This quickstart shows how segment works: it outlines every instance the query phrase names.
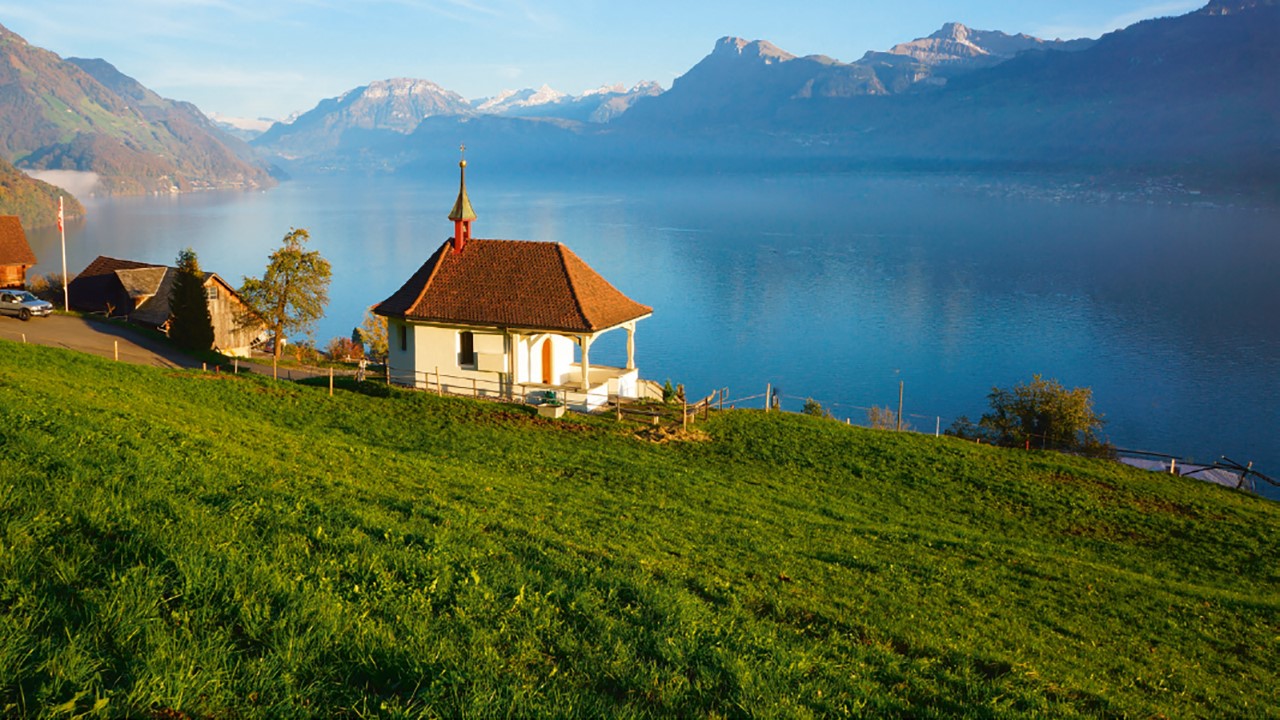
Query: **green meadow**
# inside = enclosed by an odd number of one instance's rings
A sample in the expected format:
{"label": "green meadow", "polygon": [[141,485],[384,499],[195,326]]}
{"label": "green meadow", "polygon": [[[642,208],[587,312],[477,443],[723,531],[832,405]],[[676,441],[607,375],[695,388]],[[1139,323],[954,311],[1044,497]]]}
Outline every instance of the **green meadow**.
{"label": "green meadow", "polygon": [[128,366],[70,352],[0,341],[0,717],[304,718],[319,717],[1262,717],[1280,716],[1280,505],[1224,488],[1067,455],[999,449],[946,438],[854,428],[816,417],[753,411],[715,413],[686,441],[652,443],[610,418],[539,419],[530,409],[390,389],[380,385],[306,386],[253,377]]}

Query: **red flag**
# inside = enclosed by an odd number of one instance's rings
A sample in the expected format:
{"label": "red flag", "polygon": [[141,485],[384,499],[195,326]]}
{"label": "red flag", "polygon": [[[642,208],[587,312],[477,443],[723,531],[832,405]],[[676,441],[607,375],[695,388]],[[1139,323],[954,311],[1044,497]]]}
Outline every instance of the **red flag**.
{"label": "red flag", "polygon": [[59,231],[63,231],[64,227],[63,197],[59,197],[59,210],[58,214],[57,223]]}

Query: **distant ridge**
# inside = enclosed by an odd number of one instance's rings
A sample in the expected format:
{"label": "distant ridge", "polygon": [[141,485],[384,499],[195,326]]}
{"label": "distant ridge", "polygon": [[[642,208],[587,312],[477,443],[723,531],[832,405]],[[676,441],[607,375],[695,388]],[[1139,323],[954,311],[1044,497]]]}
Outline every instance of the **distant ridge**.
{"label": "distant ridge", "polygon": [[100,175],[99,191],[110,193],[166,192],[225,187],[261,187],[274,184],[265,166],[255,160],[252,151],[240,141],[221,133],[194,105],[163,99],[103,60],[65,59],[32,45],[0,25],[0,131],[0,154],[21,167],[33,169],[91,171]]}
{"label": "distant ridge", "polygon": [[461,96],[427,80],[408,78],[395,78],[373,82],[321,102],[313,109],[302,114],[290,123],[277,123],[255,140],[254,144],[289,159],[303,158],[337,149],[345,133],[351,130],[372,131],[411,134],[425,118],[439,116],[472,116],[474,112],[469,103]]}
{"label": "distant ridge", "polygon": [[5,160],[0,159],[0,215],[17,215],[25,229],[48,227],[56,224],[60,197],[64,200],[64,218],[69,221],[86,216],[81,203],[69,193],[54,186],[30,177]]}
{"label": "distant ridge", "polygon": [[361,90],[321,103],[291,126],[278,125],[254,143],[257,148],[315,168],[413,169],[438,161],[464,137],[474,151],[499,153],[509,165],[564,168],[597,164],[668,166],[671,160],[699,159],[737,166],[780,160],[837,166],[1066,168],[1231,174],[1256,178],[1280,176],[1280,0],[1214,0],[1199,10],[1179,17],[1146,20],[1096,39],[1050,40],[948,23],[929,35],[845,63],[822,54],[798,55],[765,40],[725,37],[666,90],[644,83],[623,93],[617,85],[573,97],[546,86],[510,91],[470,104],[452,93],[448,107],[409,114],[404,128],[386,119],[391,97],[380,97],[357,115],[347,107]]}

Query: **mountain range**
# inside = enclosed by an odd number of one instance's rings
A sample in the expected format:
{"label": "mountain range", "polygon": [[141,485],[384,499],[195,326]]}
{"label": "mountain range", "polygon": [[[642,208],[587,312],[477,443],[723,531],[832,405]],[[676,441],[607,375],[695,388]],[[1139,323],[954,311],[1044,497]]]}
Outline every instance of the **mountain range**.
{"label": "mountain range", "polygon": [[[476,153],[490,152],[512,166],[668,165],[674,161],[740,164],[783,159],[828,165],[1030,167],[1092,170],[1116,167],[1151,171],[1235,173],[1250,177],[1280,175],[1280,13],[1276,0],[1213,0],[1200,10],[1182,16],[1148,20],[1093,40],[1046,40],[949,23],[933,34],[845,63],[822,55],[796,56],[765,41],[726,37],[664,93],[650,87],[605,122],[592,123],[565,111],[565,99],[547,88],[466,104],[458,96],[454,106],[393,134],[376,122],[357,126],[327,125],[327,147],[306,160],[315,166],[408,169],[436,164],[464,142]],[[263,153],[288,160],[277,137],[302,135],[280,128],[253,142]],[[503,108],[503,116],[481,114],[490,108]]]}
{"label": "mountain range", "polygon": [[206,188],[262,187],[274,184],[266,166],[246,144],[221,132],[192,104],[162,98],[102,59],[63,58],[29,43],[0,25],[0,155],[20,167],[35,170],[74,170],[98,173],[98,193],[172,192]]}
{"label": "mountain range", "polygon": [[[1280,0],[1213,0],[1195,13],[1141,22],[1094,40],[1048,40],[949,23],[932,34],[845,63],[822,55],[797,56],[762,40],[725,37],[665,92],[656,83],[603,87],[574,97],[544,85],[472,101],[429,80],[407,78],[373,81],[272,126],[247,144],[225,132],[192,105],[159,97],[102,60],[61,59],[0,28],[0,50],[9,60],[0,70],[0,155],[21,167],[90,170],[100,174],[105,192],[136,192],[267,185],[269,163],[297,171],[359,169],[405,171],[438,166],[464,141],[476,157],[491,155],[510,167],[669,166],[673,163],[752,165],[775,160],[825,166],[981,167],[1226,173],[1248,178],[1280,179]],[[240,123],[232,129],[249,137],[257,130]]]}
{"label": "mountain range", "polygon": [[663,90],[655,83],[641,83],[629,89],[620,86],[606,86],[575,96],[559,92],[545,85],[538,89],[508,90],[494,97],[468,101],[458,94],[427,80],[408,78],[398,78],[372,82],[322,102],[288,122],[276,123],[254,140],[254,144],[285,161],[314,157],[329,157],[344,144],[344,138],[349,134],[364,142],[383,134],[410,135],[429,118],[446,117],[466,120],[490,117],[534,119],[549,121],[563,126],[606,123],[625,112],[639,99],[659,95]]}

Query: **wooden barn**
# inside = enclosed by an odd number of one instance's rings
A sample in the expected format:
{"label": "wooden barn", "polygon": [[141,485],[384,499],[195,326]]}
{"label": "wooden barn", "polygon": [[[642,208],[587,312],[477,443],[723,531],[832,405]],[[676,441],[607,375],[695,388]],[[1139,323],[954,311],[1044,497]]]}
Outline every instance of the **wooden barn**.
{"label": "wooden barn", "polygon": [[[171,314],[169,303],[172,286],[177,273],[177,268],[109,257],[100,255],[69,284],[70,305],[74,309],[126,318],[139,324],[165,328]],[[249,311],[234,289],[217,274],[206,271],[204,275],[204,288],[215,335],[215,349],[226,355],[245,356],[265,337],[265,325],[259,322],[247,327],[242,326],[240,318]]]}
{"label": "wooden barn", "polygon": [[0,217],[0,288],[25,288],[27,270],[36,264],[37,260],[28,242],[18,216],[6,215]]}

